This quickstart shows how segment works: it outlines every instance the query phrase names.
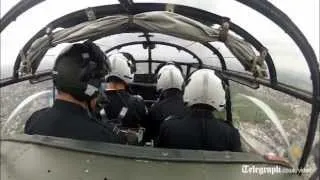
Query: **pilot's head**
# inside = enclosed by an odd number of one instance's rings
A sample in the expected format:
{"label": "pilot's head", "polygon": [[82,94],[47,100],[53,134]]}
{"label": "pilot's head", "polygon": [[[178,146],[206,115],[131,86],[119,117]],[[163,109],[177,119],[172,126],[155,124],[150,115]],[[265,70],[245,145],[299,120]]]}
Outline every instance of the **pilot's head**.
{"label": "pilot's head", "polygon": [[60,94],[68,94],[73,98],[81,102],[87,102],[94,98],[98,93],[98,89],[100,85],[102,78],[107,74],[108,68],[106,62],[106,57],[99,47],[91,42],[87,41],[81,44],[73,44],[65,48],[59,55],[56,60],[53,73],[54,75],[54,83]]}
{"label": "pilot's head", "polygon": [[182,73],[180,69],[175,65],[170,63],[163,66],[158,70],[157,75],[157,85],[156,87],[158,92],[164,92],[168,90],[176,89],[177,90],[182,91],[182,87],[184,82],[184,78]]}
{"label": "pilot's head", "polygon": [[210,107],[215,109],[219,111],[223,109],[225,104],[225,92],[222,83],[221,79],[216,76],[214,71],[213,70],[205,69],[200,69],[191,74],[189,78],[186,80],[183,98],[187,106],[192,107]]}
{"label": "pilot's head", "polygon": [[132,59],[130,59],[128,55],[124,53],[117,53],[109,56],[108,55],[107,63],[110,68],[110,70],[109,74],[105,77],[105,81],[107,84],[106,90],[110,89],[108,90],[114,89],[112,90],[124,89],[128,87],[128,84],[132,82],[133,78],[133,74],[135,70]]}

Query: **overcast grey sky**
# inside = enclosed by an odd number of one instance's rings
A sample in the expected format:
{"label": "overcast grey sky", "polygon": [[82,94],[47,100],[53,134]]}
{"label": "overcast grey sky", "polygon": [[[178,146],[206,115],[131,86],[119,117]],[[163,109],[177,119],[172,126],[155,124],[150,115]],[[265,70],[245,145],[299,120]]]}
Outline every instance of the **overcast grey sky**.
{"label": "overcast grey sky", "polygon": [[[301,61],[303,57],[291,40],[285,33],[270,21],[254,11],[233,0],[173,0],[169,1],[163,0],[155,0],[154,2],[167,2],[187,5],[197,7],[225,16],[230,17],[233,22],[243,27],[251,33],[267,47],[274,58],[277,67],[287,69],[294,69],[297,71],[308,72],[305,62]],[[102,5],[108,3],[113,4],[119,2],[116,0],[86,0],[47,0],[24,14],[4,30],[1,35],[1,69],[8,65],[12,65],[19,51],[28,40],[39,30],[49,22],[67,13],[91,6]],[[319,0],[269,0],[283,11],[295,22],[305,35],[314,49],[319,58]],[[19,1],[17,0],[1,0],[1,17],[15,4]],[[134,0],[134,2],[151,2],[147,0]]]}

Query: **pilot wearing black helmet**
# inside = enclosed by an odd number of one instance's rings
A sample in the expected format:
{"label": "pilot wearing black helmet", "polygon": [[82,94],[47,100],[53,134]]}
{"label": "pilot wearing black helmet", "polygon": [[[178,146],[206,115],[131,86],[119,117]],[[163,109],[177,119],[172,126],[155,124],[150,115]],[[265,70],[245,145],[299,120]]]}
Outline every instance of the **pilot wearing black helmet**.
{"label": "pilot wearing black helmet", "polygon": [[55,64],[53,73],[54,75],[54,84],[58,91],[56,98],[52,107],[43,109],[36,112],[30,117],[26,123],[24,130],[26,134],[35,134],[49,136],[62,137],[83,140],[101,141],[110,142],[120,142],[122,141],[120,137],[115,135],[110,129],[107,129],[96,121],[92,116],[91,109],[94,109],[93,99],[97,97],[100,84],[100,80],[107,72],[106,58],[103,52],[93,43],[88,41],[81,44],[74,44],[64,49],[57,58]]}

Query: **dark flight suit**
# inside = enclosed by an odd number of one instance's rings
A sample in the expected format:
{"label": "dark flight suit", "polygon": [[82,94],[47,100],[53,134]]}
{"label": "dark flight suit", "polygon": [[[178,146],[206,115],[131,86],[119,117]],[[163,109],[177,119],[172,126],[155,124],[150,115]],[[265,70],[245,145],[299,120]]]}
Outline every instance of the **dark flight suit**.
{"label": "dark flight suit", "polygon": [[149,112],[149,117],[147,123],[146,121],[147,127],[146,135],[149,139],[147,140],[154,139],[159,136],[159,132],[161,123],[167,118],[170,116],[182,116],[184,111],[184,108],[183,95],[181,91],[176,89],[169,89],[161,94],[160,98],[157,102],[153,104]]}
{"label": "dark flight suit", "polygon": [[127,128],[139,128],[139,127],[143,121],[145,121],[147,114],[147,110],[145,105],[143,99],[136,96],[131,95],[125,90],[109,90],[105,92],[106,103],[104,104],[104,108],[106,115],[109,120],[117,119],[121,121],[121,126]]}
{"label": "dark flight suit", "polygon": [[27,121],[24,129],[25,133],[31,135],[36,134],[40,135],[60,137],[76,139],[80,140],[84,140],[101,141],[115,143],[120,143],[121,141],[119,137],[112,133],[112,130],[108,130],[90,118],[88,111],[79,105],[69,102],[61,100],[55,100],[53,107],[40,110],[34,113]]}
{"label": "dark flight suit", "polygon": [[212,111],[204,109],[198,109],[190,108],[188,113],[186,116],[179,118],[174,118],[164,121],[162,125],[161,124],[159,139],[157,146],[160,147],[180,149],[193,149],[197,150],[200,149],[204,150],[223,151],[241,151],[241,147],[240,136],[238,130],[223,122],[217,119],[213,116]]}

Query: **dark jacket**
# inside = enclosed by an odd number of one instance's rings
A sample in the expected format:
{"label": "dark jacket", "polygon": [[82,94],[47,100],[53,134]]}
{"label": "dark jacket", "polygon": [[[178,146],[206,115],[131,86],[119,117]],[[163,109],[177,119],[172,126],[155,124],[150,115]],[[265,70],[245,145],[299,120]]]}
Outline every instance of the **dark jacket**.
{"label": "dark jacket", "polygon": [[147,117],[147,110],[145,105],[143,99],[136,96],[130,95],[127,91],[123,90],[110,90],[105,92],[106,103],[104,104],[104,108],[106,115],[109,120],[117,119],[121,119],[121,121],[122,127],[133,128],[138,128],[141,124]]}
{"label": "dark jacket", "polygon": [[153,104],[151,108],[150,108],[148,121],[146,122],[147,130],[146,135],[150,137],[148,138],[154,139],[159,136],[160,125],[161,125],[164,120],[170,116],[182,116],[184,111],[184,105],[183,101],[182,92],[176,89],[171,89],[162,93],[157,102]]}
{"label": "dark jacket", "polygon": [[175,118],[164,121],[161,127],[160,132],[159,140],[157,146],[160,147],[182,149],[200,149],[204,150],[225,151],[241,151],[241,147],[240,136],[238,130],[224,122],[215,118],[210,110],[202,109],[190,108],[190,109],[186,116],[179,118]]}
{"label": "dark jacket", "polygon": [[27,121],[25,127],[24,132],[31,135],[35,134],[49,136],[61,137],[82,140],[102,141],[107,142],[112,142],[116,143],[120,142],[119,137],[115,136],[112,132],[96,122],[90,118],[88,111],[79,105],[69,102],[61,100],[55,100],[53,107],[40,110],[32,114],[32,115]]}

